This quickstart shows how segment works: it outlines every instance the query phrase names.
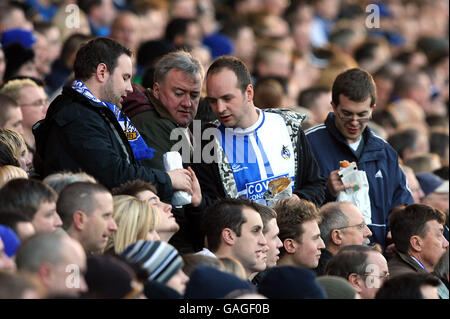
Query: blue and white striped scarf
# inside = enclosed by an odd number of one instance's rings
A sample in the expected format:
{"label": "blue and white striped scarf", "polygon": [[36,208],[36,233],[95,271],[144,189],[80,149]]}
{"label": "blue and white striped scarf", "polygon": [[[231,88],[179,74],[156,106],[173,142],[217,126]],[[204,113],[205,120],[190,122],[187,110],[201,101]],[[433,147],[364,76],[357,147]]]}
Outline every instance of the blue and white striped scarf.
{"label": "blue and white striped scarf", "polygon": [[120,108],[113,104],[106,102],[101,101],[96,97],[92,93],[85,85],[82,81],[76,80],[72,83],[72,88],[76,91],[84,96],[90,100],[99,104],[106,107],[112,111],[126,136],[131,147],[135,158],[138,161],[140,161],[153,158],[155,150],[147,146],[146,142],[144,140],[136,128],[131,122],[127,116],[122,112]]}

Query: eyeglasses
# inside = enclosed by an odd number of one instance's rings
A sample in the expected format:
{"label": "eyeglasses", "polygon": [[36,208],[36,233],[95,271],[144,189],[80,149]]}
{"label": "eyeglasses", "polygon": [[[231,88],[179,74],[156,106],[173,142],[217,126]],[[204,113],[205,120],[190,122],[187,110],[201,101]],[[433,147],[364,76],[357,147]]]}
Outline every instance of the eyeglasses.
{"label": "eyeglasses", "polygon": [[48,103],[49,101],[46,99],[40,99],[31,103],[23,104],[19,105],[23,107],[30,106],[40,107],[41,109],[45,107]]}
{"label": "eyeglasses", "polygon": [[334,228],[338,230],[339,230],[352,227],[356,227],[361,231],[363,231],[366,226],[366,223],[364,222],[361,223],[356,225],[344,226],[345,227]]}
{"label": "eyeglasses", "polygon": [[381,280],[388,280],[390,276],[390,272],[389,274],[388,272],[383,275],[378,275],[371,273],[366,273],[362,275],[366,277],[371,276],[376,277]]}
{"label": "eyeglasses", "polygon": [[352,116],[342,116],[338,113],[340,112],[336,112],[336,114],[342,122],[347,123],[349,123],[356,120],[357,121],[362,125],[363,124],[368,123],[371,119],[371,115],[368,117],[359,118],[355,118]]}

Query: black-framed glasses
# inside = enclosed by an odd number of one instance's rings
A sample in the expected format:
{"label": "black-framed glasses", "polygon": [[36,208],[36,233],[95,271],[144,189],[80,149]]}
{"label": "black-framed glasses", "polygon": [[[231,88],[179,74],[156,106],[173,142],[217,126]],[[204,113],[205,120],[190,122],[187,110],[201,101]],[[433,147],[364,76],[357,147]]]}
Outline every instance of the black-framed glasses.
{"label": "black-framed glasses", "polygon": [[336,228],[335,229],[339,230],[352,227],[356,227],[358,230],[363,231],[366,226],[366,223],[364,222],[361,223],[356,225],[352,225]]}
{"label": "black-framed glasses", "polygon": [[345,123],[349,123],[356,120],[357,121],[361,124],[363,124],[368,123],[371,119],[371,115],[368,117],[358,118],[357,116],[356,118],[353,116],[341,116],[339,113],[339,112],[334,113],[338,116],[341,121]]}

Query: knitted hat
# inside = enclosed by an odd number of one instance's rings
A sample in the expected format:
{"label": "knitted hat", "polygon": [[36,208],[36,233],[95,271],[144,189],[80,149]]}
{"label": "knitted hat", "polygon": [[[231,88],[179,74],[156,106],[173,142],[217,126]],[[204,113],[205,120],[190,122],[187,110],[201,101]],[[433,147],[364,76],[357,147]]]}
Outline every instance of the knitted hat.
{"label": "knitted hat", "polygon": [[[87,259],[87,270],[85,277],[89,289],[87,296],[94,298],[107,299],[117,299],[124,298],[135,290],[138,290],[138,283],[135,279],[135,275],[132,269],[125,263],[111,256],[89,256]],[[143,285],[140,283],[140,290],[143,291]]]}
{"label": "knitted hat", "polygon": [[10,29],[3,32],[2,35],[1,39],[1,43],[3,46],[7,46],[15,42],[19,42],[23,47],[27,49],[31,49],[31,46],[36,42],[36,38],[33,32],[28,30],[20,29]]}
{"label": "knitted hat", "polygon": [[186,287],[185,295],[185,299],[219,299],[223,298],[231,292],[237,290],[242,290],[255,291],[254,286],[247,282],[230,273],[227,273],[210,266],[203,265],[195,268],[190,277],[190,279]]}
{"label": "knitted hat", "polygon": [[131,262],[139,264],[150,273],[148,280],[154,280],[163,284],[167,283],[176,272],[183,266],[183,262],[182,258],[174,247],[164,242],[156,241],[146,241],[140,240],[126,248],[121,255]]}
{"label": "knitted hat", "polygon": [[316,274],[311,270],[294,266],[278,266],[280,267],[275,267],[269,270],[266,275],[261,281],[258,289],[260,293],[270,299],[326,299],[326,294],[316,281]]}
{"label": "knitted hat", "polygon": [[35,56],[33,50],[27,49],[17,42],[15,42],[3,48],[6,61],[6,67],[4,75],[4,81],[8,80],[10,77],[14,76],[16,72],[20,69],[21,66],[28,62],[33,60]]}
{"label": "knitted hat", "polygon": [[426,196],[433,192],[441,194],[449,193],[449,181],[446,181],[442,179],[436,175],[431,173],[417,173],[416,177],[425,195]]}
{"label": "knitted hat", "polygon": [[10,227],[2,225],[0,225],[0,238],[1,238],[4,245],[4,250],[6,255],[10,258],[14,256],[21,243],[18,237],[15,233]]}
{"label": "knitted hat", "polygon": [[334,276],[322,276],[317,278],[317,282],[325,291],[329,299],[354,299],[356,294],[355,290],[348,281],[340,277]]}

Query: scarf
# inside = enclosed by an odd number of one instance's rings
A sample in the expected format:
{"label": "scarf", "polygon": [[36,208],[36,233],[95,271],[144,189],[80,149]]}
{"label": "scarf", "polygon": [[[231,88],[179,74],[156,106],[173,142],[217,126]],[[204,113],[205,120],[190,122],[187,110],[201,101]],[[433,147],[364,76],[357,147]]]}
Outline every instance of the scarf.
{"label": "scarf", "polygon": [[112,103],[100,101],[97,97],[96,98],[85,85],[82,81],[75,80],[72,85],[73,89],[87,98],[92,101],[106,107],[112,111],[126,136],[129,143],[132,149],[136,161],[140,161],[153,158],[153,154],[155,150],[147,146],[144,140],[136,128],[131,122],[127,116],[123,113],[121,109]]}

